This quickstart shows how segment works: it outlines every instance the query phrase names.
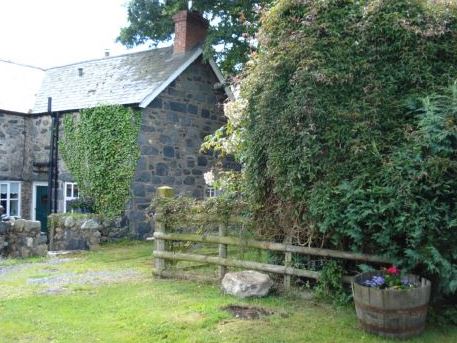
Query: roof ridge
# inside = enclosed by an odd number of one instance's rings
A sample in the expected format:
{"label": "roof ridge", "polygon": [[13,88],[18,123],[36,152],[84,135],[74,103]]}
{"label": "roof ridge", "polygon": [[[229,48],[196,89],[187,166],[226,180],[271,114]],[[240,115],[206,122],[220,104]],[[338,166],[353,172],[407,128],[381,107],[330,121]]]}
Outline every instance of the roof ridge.
{"label": "roof ridge", "polygon": [[120,58],[127,56],[137,55],[138,54],[147,53],[153,51],[164,50],[173,48],[170,45],[169,47],[155,48],[134,52],[130,52],[124,53],[120,55],[110,56],[104,57],[85,60],[71,63],[57,66],[44,69],[46,71],[54,69],[62,68],[81,64],[85,63],[98,61],[111,59]]}

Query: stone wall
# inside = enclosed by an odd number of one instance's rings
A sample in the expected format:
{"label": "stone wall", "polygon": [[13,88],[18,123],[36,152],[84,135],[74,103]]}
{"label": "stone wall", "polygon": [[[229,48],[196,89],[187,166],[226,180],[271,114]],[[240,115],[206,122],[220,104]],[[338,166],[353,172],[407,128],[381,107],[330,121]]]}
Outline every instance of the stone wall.
{"label": "stone wall", "polygon": [[26,218],[32,218],[32,181],[47,181],[47,166],[42,165],[49,160],[49,150],[51,121],[49,116],[45,115],[36,116],[10,113],[0,113],[0,181],[21,181],[21,217]]}
{"label": "stone wall", "polygon": [[4,256],[16,258],[20,258],[38,256],[47,256],[47,250],[46,239],[40,235],[40,222],[23,220],[22,218],[11,222],[0,222],[0,245],[4,247],[1,252]]}
{"label": "stone wall", "polygon": [[139,140],[141,155],[137,168],[132,188],[133,198],[130,205],[128,216],[132,230],[141,238],[150,234],[153,229],[145,217],[144,212],[149,205],[157,187],[165,185],[173,187],[177,193],[190,195],[199,198],[204,196],[205,185],[203,173],[210,169],[213,161],[212,156],[199,153],[200,147],[204,137],[212,133],[225,123],[222,104],[225,99],[225,93],[220,89],[214,89],[218,81],[210,66],[198,60],[185,71],[144,110]]}
{"label": "stone wall", "polygon": [[0,256],[4,256],[6,255],[7,239],[7,235],[10,225],[9,223],[1,222],[0,220]]}
{"label": "stone wall", "polygon": [[126,217],[119,218],[112,220],[107,220],[99,221],[101,226],[100,230],[101,234],[101,243],[109,242],[113,242],[121,240],[128,238],[133,238],[130,230],[128,221]]}
{"label": "stone wall", "polygon": [[101,234],[100,229],[101,227],[97,220],[84,215],[68,215],[56,214],[50,216],[48,220],[49,224],[49,250],[53,251],[64,250],[81,250],[94,249],[99,246]]}
{"label": "stone wall", "polygon": [[24,116],[5,113],[0,113],[0,180],[20,180],[22,177],[23,163],[25,144],[25,137],[26,125]]}
{"label": "stone wall", "polygon": [[49,229],[49,250],[55,251],[58,250],[81,250],[94,249],[98,247],[100,243],[114,241],[129,237],[129,229],[125,222],[120,219],[116,220],[100,220],[97,215],[85,214],[54,214],[49,217],[50,228]]}

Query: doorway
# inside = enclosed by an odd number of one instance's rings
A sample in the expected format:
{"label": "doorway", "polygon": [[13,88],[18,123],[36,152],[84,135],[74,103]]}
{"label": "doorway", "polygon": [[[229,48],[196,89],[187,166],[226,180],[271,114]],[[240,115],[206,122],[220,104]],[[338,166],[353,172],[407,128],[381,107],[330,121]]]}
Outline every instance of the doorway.
{"label": "doorway", "polygon": [[33,192],[33,219],[41,222],[41,232],[47,232],[48,207],[48,187],[47,183],[34,183]]}

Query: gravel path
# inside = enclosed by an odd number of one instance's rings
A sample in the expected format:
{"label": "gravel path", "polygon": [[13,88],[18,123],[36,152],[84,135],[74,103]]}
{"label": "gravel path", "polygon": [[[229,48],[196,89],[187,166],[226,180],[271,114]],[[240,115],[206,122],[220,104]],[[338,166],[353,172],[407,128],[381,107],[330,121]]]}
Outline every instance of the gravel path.
{"label": "gravel path", "polygon": [[14,264],[15,265],[2,265],[0,260],[0,280],[8,281],[15,278],[22,273],[28,273],[32,270],[34,275],[46,275],[41,277],[27,277],[25,286],[40,286],[38,293],[45,294],[51,294],[70,293],[72,285],[79,286],[95,286],[103,284],[110,284],[124,282],[139,279],[145,276],[140,272],[134,269],[96,270],[90,270],[82,272],[76,272],[68,271],[68,268],[59,268],[59,264],[72,263],[79,260],[79,258],[53,257],[43,262]]}
{"label": "gravel path", "polygon": [[72,262],[78,259],[76,258],[52,258],[44,262],[30,263],[25,262],[25,263],[10,265],[1,265],[4,260],[0,260],[0,280],[1,279],[28,269],[32,267],[40,267],[44,268],[68,262]]}
{"label": "gravel path", "polygon": [[0,266],[0,280],[5,277],[9,276],[10,274],[20,272],[23,270],[28,268],[29,267],[25,264],[19,264],[21,265],[4,266]]}
{"label": "gravel path", "polygon": [[92,285],[96,285],[113,282],[117,282],[135,279],[141,275],[137,272],[132,270],[123,270],[119,271],[90,271],[83,273],[66,273],[54,276],[39,278],[34,278],[28,279],[28,284],[39,284],[53,287],[60,286],[60,287],[72,284],[85,285],[89,284]]}

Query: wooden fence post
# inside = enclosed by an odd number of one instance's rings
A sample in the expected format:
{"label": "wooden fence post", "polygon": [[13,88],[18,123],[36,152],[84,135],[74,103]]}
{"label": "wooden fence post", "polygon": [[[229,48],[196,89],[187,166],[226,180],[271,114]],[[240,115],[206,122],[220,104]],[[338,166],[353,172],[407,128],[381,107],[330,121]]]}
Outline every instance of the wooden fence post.
{"label": "wooden fence post", "polygon": [[[292,253],[287,251],[286,250],[285,255],[284,266],[287,268],[292,266]],[[287,291],[290,289],[291,281],[291,276],[287,274],[284,274],[284,290]],[[292,240],[290,235],[288,235],[284,240],[283,244],[291,244]]]}
{"label": "wooden fence post", "polygon": [[[166,233],[166,228],[164,222],[163,213],[155,213],[155,232],[162,233]],[[159,198],[170,198],[174,196],[174,192],[173,188],[166,186],[157,188],[156,195]],[[166,263],[164,259],[155,257],[155,270],[156,276],[160,278],[163,272],[166,268]],[[155,247],[157,252],[162,252],[166,251],[166,244],[165,240],[159,239],[155,239]]]}
{"label": "wooden fence post", "polygon": [[[227,244],[219,244],[219,257],[222,258],[227,258]],[[227,227],[225,223],[221,223],[220,225],[219,223],[219,236],[221,237],[225,237],[227,232]],[[220,264],[219,269],[219,279],[222,280],[227,272],[227,267]]]}

